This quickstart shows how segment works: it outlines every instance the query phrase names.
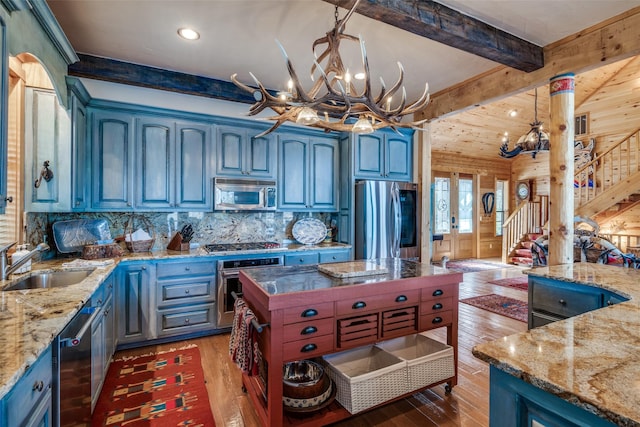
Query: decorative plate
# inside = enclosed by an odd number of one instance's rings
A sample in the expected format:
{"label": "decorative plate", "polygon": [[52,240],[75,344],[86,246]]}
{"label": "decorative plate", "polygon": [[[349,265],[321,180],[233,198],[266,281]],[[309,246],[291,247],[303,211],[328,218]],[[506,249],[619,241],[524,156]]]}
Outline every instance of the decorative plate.
{"label": "decorative plate", "polygon": [[295,223],[292,229],[293,237],[299,242],[306,245],[314,245],[324,240],[327,233],[327,228],[320,220],[313,218],[303,218]]}

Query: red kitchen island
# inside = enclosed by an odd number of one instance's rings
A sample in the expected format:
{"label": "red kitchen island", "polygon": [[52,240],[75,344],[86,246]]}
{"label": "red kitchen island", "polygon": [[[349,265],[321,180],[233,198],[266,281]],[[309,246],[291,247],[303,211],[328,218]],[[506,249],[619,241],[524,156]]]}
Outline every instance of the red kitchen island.
{"label": "red kitchen island", "polygon": [[[325,265],[319,266],[261,268],[241,270],[240,275],[244,299],[262,327],[257,339],[264,363],[259,375],[250,376],[243,373],[243,384],[264,426],[298,425],[311,426],[322,426],[353,416],[336,401],[321,410],[302,416],[298,414],[291,415],[283,409],[282,366],[289,361],[313,358],[441,327],[447,327],[447,342],[454,350],[454,375],[444,380],[431,384],[426,388],[445,383],[448,393],[457,382],[457,363],[458,287],[463,278],[462,273],[412,261],[397,259],[384,259],[373,262],[378,265],[376,275],[369,271],[372,261],[356,261]],[[400,399],[420,390],[415,390],[391,400]]]}

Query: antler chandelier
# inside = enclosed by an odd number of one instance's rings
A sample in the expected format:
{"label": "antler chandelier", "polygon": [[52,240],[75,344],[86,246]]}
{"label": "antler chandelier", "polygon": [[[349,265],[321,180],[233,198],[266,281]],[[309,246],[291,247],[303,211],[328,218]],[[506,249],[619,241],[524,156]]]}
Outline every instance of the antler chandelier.
{"label": "antler chandelier", "polygon": [[535,88],[534,97],[534,121],[530,123],[531,129],[525,134],[520,137],[516,143],[514,149],[510,151],[508,149],[509,142],[508,135],[505,134],[502,140],[502,144],[500,148],[500,156],[507,158],[512,158],[521,153],[531,153],[533,159],[539,151],[549,151],[549,134],[543,130],[543,123],[538,120],[537,111],[537,101],[538,97],[537,92],[537,88]]}
{"label": "antler chandelier", "polygon": [[[402,122],[403,117],[424,109],[430,101],[427,83],[424,92],[418,100],[408,105],[406,101],[406,91],[403,85],[404,69],[399,61],[398,65],[400,74],[396,83],[388,90],[380,77],[381,91],[376,97],[372,92],[368,61],[366,54],[364,41],[360,38],[344,33],[346,23],[354,12],[360,0],[357,0],[342,20],[338,20],[338,5],[335,9],[335,27],[324,36],[314,41],[312,48],[315,59],[311,71],[312,88],[306,92],[295,70],[282,45],[276,40],[281,49],[286,62],[290,78],[287,91],[276,96],[272,95],[254,75],[249,73],[258,88],[252,88],[238,81],[235,73],[231,77],[231,81],[240,88],[253,95],[257,102],[250,107],[249,115],[255,115],[270,107],[277,115],[267,119],[275,120],[275,124],[261,135],[268,134],[286,122],[293,122],[323,129],[327,131],[347,131],[357,133],[370,133],[383,127],[420,129],[419,126],[426,121]],[[341,40],[359,42],[364,76],[362,89],[358,91],[350,73],[344,66],[339,49]],[[399,103],[392,104],[392,99],[401,87],[401,95]],[[316,54],[316,48],[326,44],[326,49],[320,54]],[[319,78],[313,76],[317,71]]]}

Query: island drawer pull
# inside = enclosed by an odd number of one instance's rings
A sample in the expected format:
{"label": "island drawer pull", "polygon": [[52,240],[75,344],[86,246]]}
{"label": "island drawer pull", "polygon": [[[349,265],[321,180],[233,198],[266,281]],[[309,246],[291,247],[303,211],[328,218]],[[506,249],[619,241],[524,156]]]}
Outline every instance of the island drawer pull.
{"label": "island drawer pull", "polygon": [[301,335],[306,335],[311,334],[317,332],[317,328],[314,326],[307,326],[301,331]]}
{"label": "island drawer pull", "polygon": [[439,310],[443,308],[443,305],[441,303],[437,303],[432,306],[433,311],[434,310]]}
{"label": "island drawer pull", "polygon": [[311,343],[303,346],[300,351],[304,353],[313,351],[317,349],[317,345],[312,343]]}
{"label": "island drawer pull", "polygon": [[306,309],[308,310],[304,310],[301,314],[301,317],[311,317],[316,316],[318,315],[318,311],[314,309]]}
{"label": "island drawer pull", "polygon": [[433,325],[434,324],[442,323],[443,319],[440,317],[435,317],[432,321]]}
{"label": "island drawer pull", "polygon": [[439,289],[435,290],[432,294],[432,296],[440,296],[444,294],[443,290]]}
{"label": "island drawer pull", "polygon": [[404,302],[408,300],[408,298],[404,295],[400,295],[394,300],[397,302]]}
{"label": "island drawer pull", "polygon": [[352,306],[353,309],[361,309],[366,307],[366,303],[363,301],[359,301],[355,303]]}
{"label": "island drawer pull", "polygon": [[32,390],[35,391],[42,392],[44,388],[44,382],[40,380],[41,381],[36,381],[33,385]]}
{"label": "island drawer pull", "polygon": [[562,305],[566,305],[566,301],[564,299],[560,299],[558,302]]}

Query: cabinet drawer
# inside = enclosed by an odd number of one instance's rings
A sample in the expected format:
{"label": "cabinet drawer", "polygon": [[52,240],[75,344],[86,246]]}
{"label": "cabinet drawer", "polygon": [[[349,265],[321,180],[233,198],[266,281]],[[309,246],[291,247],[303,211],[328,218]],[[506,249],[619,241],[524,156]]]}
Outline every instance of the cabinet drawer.
{"label": "cabinet drawer", "polygon": [[419,290],[413,290],[409,291],[398,291],[397,293],[378,295],[367,296],[356,300],[345,300],[336,302],[336,315],[349,315],[372,310],[377,310],[388,307],[417,305],[419,301]]}
{"label": "cabinet drawer", "polygon": [[306,322],[289,324],[284,326],[284,342],[298,341],[298,340],[311,338],[323,335],[333,334],[334,330],[334,320],[332,316],[331,318],[319,319]]}
{"label": "cabinet drawer", "polygon": [[440,312],[454,309],[453,302],[453,298],[448,297],[446,298],[439,298],[435,300],[427,301],[423,301],[421,304],[421,315]]}
{"label": "cabinet drawer", "polygon": [[215,285],[213,277],[200,277],[189,280],[181,279],[183,280],[159,281],[158,283],[157,306],[160,307],[172,304],[193,303],[202,302],[215,299]]}
{"label": "cabinet drawer", "polygon": [[201,304],[201,305],[175,309],[159,310],[157,318],[158,324],[158,334],[159,336],[190,332],[192,330],[199,330],[215,327],[215,309],[214,304]]}
{"label": "cabinet drawer", "polygon": [[307,253],[303,252],[299,252],[301,253],[285,255],[284,260],[285,266],[292,265],[297,265],[318,264],[319,260],[319,256],[318,252],[309,252]]}
{"label": "cabinet drawer", "polygon": [[382,313],[382,338],[386,339],[388,338],[410,334],[417,332],[417,311],[416,307],[409,307],[400,309],[386,311]]}
{"label": "cabinet drawer", "polygon": [[31,415],[31,411],[35,408],[40,400],[44,398],[51,397],[52,371],[52,351],[50,346],[31,367],[27,371],[14,387],[6,399],[6,404],[5,406],[8,426],[21,426],[25,418]]}
{"label": "cabinet drawer", "polygon": [[283,348],[283,353],[284,361],[299,360],[319,356],[323,354],[334,352],[334,335],[330,334],[302,340],[284,343]]}
{"label": "cabinet drawer", "polygon": [[422,289],[421,294],[421,301],[427,301],[448,297],[453,297],[454,290],[449,286],[437,286],[435,287],[430,287]]}
{"label": "cabinet drawer", "polygon": [[215,264],[212,262],[184,262],[180,263],[157,263],[157,278],[160,279],[165,277],[180,276],[203,275],[215,275]]}
{"label": "cabinet drawer", "polygon": [[588,289],[582,290],[549,285],[533,280],[531,283],[531,306],[534,311],[542,311],[564,317],[569,317],[602,307],[603,301],[603,293],[596,290],[589,291]]}
{"label": "cabinet drawer", "polygon": [[420,316],[420,330],[425,330],[437,328],[442,326],[451,325],[453,318],[453,311],[443,311],[445,312],[429,314],[429,315]]}
{"label": "cabinet drawer", "polygon": [[307,306],[289,308],[284,310],[284,324],[289,324],[330,317],[334,316],[334,302],[325,302],[327,303],[311,304]]}
{"label": "cabinet drawer", "polygon": [[319,252],[319,263],[327,263],[347,261],[350,260],[350,256],[349,251],[345,251],[335,252]]}
{"label": "cabinet drawer", "polygon": [[337,346],[340,348],[353,347],[374,342],[378,339],[378,313],[338,320],[338,338]]}

